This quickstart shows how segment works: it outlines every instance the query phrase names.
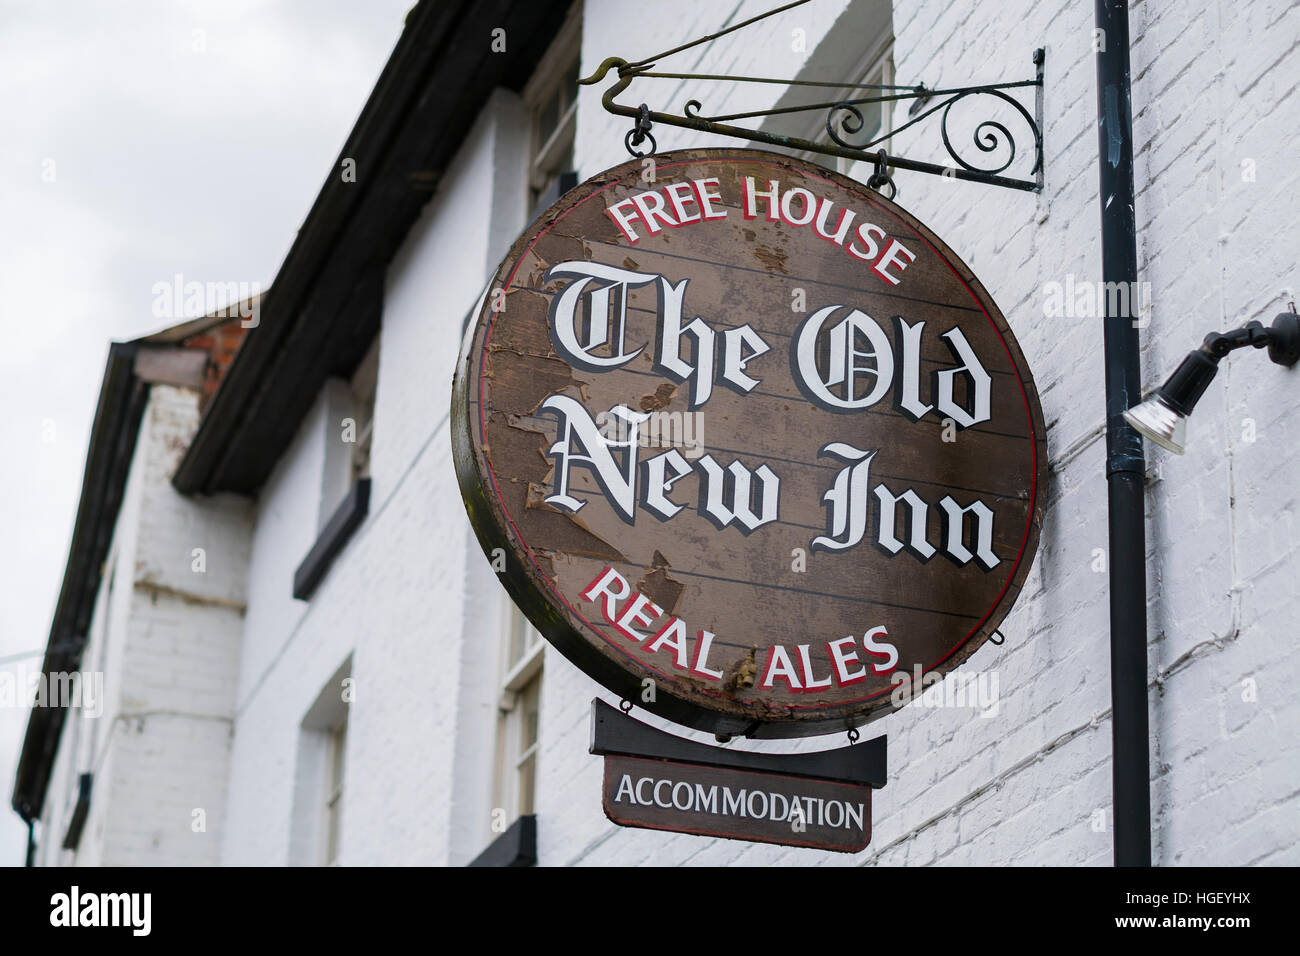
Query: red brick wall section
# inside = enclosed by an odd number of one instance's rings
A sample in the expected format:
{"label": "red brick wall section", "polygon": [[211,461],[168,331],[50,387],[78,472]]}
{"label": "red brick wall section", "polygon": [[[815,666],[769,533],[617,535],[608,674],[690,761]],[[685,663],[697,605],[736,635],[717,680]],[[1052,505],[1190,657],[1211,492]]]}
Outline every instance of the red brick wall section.
{"label": "red brick wall section", "polygon": [[239,348],[248,329],[243,326],[241,317],[235,316],[228,321],[182,341],[182,347],[207,351],[209,358],[199,407],[201,413],[205,411],[224,378]]}

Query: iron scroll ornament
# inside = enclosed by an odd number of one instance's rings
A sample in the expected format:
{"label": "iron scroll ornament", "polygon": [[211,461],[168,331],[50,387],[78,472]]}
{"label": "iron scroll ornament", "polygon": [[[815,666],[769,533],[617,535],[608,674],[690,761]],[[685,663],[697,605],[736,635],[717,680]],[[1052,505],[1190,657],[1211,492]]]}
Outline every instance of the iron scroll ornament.
{"label": "iron scroll ornament", "polygon": [[1000,89],[986,87],[962,90],[916,116],[893,132],[857,145],[838,134],[836,126],[850,136],[865,127],[864,117],[854,101],[837,104],[828,111],[826,122],[827,133],[833,142],[845,148],[865,152],[941,110],[940,134],[948,155],[965,170],[995,176],[1007,170],[1013,163],[1017,154],[1015,137],[1007,126],[995,119],[986,119],[977,124],[972,134],[974,146],[983,153],[996,153],[1005,143],[1007,155],[1005,161],[996,166],[976,165],[964,159],[953,144],[949,131],[950,114],[954,106],[969,97],[990,96],[1000,99],[1014,108],[1023,119],[1033,135],[1036,161],[1031,173],[1037,176],[1042,168],[1042,150],[1041,131],[1034,119],[1020,102]]}

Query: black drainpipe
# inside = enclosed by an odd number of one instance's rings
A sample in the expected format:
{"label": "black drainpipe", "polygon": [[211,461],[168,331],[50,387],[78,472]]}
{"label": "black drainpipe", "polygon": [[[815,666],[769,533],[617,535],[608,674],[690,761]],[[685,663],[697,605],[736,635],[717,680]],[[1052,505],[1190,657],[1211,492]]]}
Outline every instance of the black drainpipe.
{"label": "black drainpipe", "polygon": [[1117,314],[1122,297],[1103,294],[1107,424],[1107,455],[1112,713],[1114,862],[1116,866],[1151,866],[1146,624],[1146,592],[1143,447],[1139,434],[1121,418],[1124,411],[1141,400],[1138,332],[1134,325],[1137,284],[1128,13],[1128,0],[1095,0],[1098,87],[1103,281],[1126,284],[1130,314]]}

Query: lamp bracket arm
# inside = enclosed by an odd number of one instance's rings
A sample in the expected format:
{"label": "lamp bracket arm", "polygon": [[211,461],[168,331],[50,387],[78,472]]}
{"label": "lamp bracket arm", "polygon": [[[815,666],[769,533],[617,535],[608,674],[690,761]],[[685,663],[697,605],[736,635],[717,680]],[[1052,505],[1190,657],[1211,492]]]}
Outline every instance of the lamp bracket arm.
{"label": "lamp bracket arm", "polygon": [[1276,315],[1270,327],[1253,320],[1229,332],[1215,332],[1207,335],[1198,351],[1215,363],[1234,350],[1248,346],[1258,349],[1267,348],[1270,361],[1290,368],[1300,362],[1300,316],[1293,312]]}
{"label": "lamp bracket arm", "polygon": [[1217,360],[1237,349],[1247,347],[1264,348],[1269,345],[1273,337],[1271,331],[1259,322],[1253,320],[1238,328],[1225,333],[1216,332],[1208,334],[1203,341],[1202,350]]}

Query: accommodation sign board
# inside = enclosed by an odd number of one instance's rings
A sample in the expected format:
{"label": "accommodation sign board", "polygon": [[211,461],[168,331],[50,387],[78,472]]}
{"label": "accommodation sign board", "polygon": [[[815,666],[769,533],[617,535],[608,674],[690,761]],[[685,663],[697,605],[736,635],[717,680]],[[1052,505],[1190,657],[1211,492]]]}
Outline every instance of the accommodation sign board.
{"label": "accommodation sign board", "polygon": [[814,779],[767,772],[620,756],[604,757],[603,809],[607,817],[617,825],[854,853],[864,850],[870,841],[872,788],[866,785]]}
{"label": "accommodation sign board", "polygon": [[809,163],[750,149],[711,149],[666,154],[617,166],[579,185],[537,219],[510,249],[466,335],[454,383],[453,442],[459,485],[481,545],[511,595],[547,639],[588,674],[622,697],[687,726],[755,737],[805,736],[854,726],[906,704],[913,685],[962,664],[996,629],[1024,584],[1039,537],[1047,462],[1042,411],[1024,357],[1001,312],[968,267],[916,217],[857,182]]}

